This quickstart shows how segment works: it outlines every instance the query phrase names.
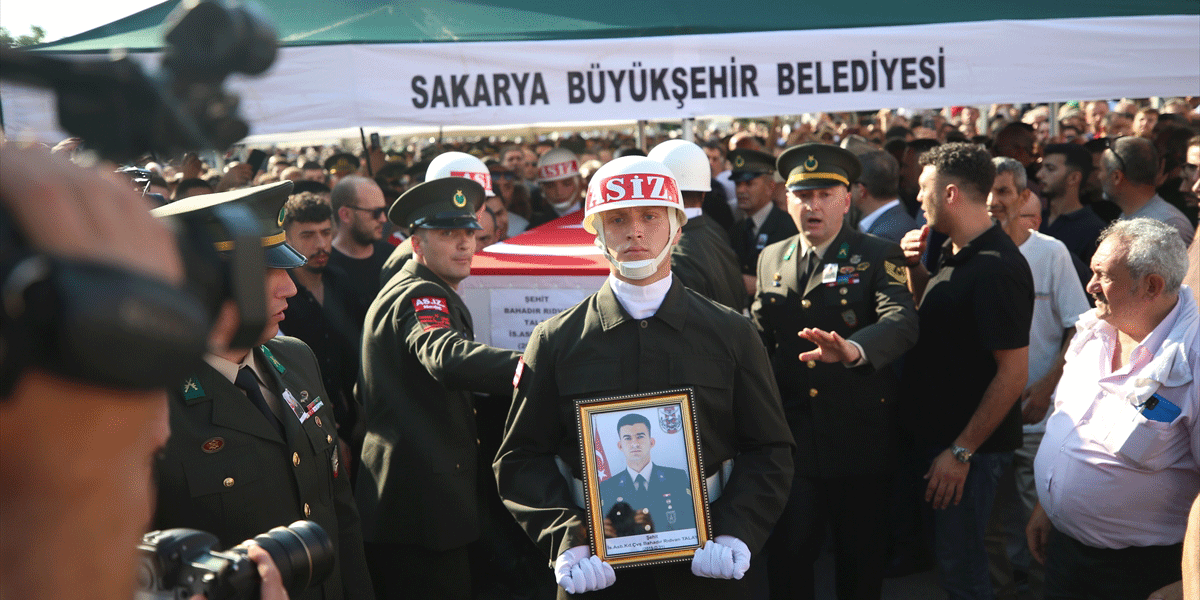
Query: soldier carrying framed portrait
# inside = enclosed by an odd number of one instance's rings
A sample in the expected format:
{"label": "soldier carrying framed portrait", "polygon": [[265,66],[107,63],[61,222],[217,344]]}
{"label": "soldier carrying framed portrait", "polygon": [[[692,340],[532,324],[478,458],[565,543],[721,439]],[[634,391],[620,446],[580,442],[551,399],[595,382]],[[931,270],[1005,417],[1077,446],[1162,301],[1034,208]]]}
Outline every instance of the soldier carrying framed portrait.
{"label": "soldier carrying framed portrait", "polygon": [[587,510],[590,542],[595,555],[617,568],[688,560],[710,538],[709,500],[693,404],[693,389],[686,388],[652,393],[577,400],[577,422],[583,460],[583,494]]}

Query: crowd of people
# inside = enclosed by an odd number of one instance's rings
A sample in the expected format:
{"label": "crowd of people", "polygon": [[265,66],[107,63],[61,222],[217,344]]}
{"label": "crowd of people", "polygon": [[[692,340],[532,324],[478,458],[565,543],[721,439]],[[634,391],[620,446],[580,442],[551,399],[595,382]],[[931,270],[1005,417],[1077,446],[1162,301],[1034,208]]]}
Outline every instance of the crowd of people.
{"label": "crowd of people", "polygon": [[[152,528],[203,528],[231,546],[278,525],[309,518],[329,531],[337,558],[334,574],[301,598],[813,598],[818,557],[832,549],[838,598],[881,598],[884,579],[935,568],[947,598],[1178,598],[1199,593],[1200,497],[1200,329],[1197,216],[1200,181],[1200,99],[1033,105],[807,116],[794,123],[735,123],[734,131],[702,132],[693,139],[572,136],[524,143],[487,140],[401,148],[278,147],[213,168],[196,155],[138,163],[135,180],[160,203],[152,215],[209,218],[224,204],[241,204],[258,222],[265,259],[266,326],[252,341],[238,336],[243,315],[229,302],[215,319],[203,365],[168,393],[170,437],[153,459],[157,495]],[[591,531],[575,400],[648,393],[692,387],[711,534],[688,561],[615,570],[589,545],[616,533]],[[537,325],[523,354],[479,343],[461,289],[476,251],[556,219],[575,219],[595,237],[612,273],[595,295]],[[676,470],[653,462],[654,426],[634,419],[619,426],[629,463],[599,493],[645,506],[645,532],[666,531],[681,493]],[[233,249],[232,233],[214,227],[218,251]],[[67,140],[51,154],[72,154],[79,140]]]}

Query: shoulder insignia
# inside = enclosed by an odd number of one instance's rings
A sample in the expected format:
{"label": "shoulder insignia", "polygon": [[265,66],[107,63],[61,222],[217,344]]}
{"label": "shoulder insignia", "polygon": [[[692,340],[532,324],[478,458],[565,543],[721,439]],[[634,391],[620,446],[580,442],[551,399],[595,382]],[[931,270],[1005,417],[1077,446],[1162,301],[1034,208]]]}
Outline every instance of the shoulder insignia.
{"label": "shoulder insignia", "polygon": [[286,373],[286,368],[274,357],[272,353],[265,344],[260,346],[260,348],[268,360],[281,375]]}
{"label": "shoulder insignia", "polygon": [[885,261],[884,265],[888,275],[897,283],[903,285],[907,285],[907,274],[905,268]]}
{"label": "shoulder insignia", "polygon": [[797,247],[797,242],[792,242],[789,246],[783,258],[784,261],[790,260],[793,254]]}
{"label": "shoulder insignia", "polygon": [[185,399],[190,400],[206,396],[203,388],[199,383],[197,377],[193,376],[186,380],[182,387],[182,392]]}
{"label": "shoulder insignia", "polygon": [[440,297],[428,296],[424,297],[414,298],[412,301],[415,311],[419,312],[424,311],[436,311],[449,314],[448,305],[446,298]]}

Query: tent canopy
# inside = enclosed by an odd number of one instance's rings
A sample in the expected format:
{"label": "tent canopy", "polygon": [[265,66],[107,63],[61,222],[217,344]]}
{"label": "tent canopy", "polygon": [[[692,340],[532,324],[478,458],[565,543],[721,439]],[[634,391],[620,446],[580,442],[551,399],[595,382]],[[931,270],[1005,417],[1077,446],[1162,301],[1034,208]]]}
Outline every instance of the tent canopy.
{"label": "tent canopy", "polygon": [[[266,143],[286,133],[296,139],[340,138],[362,126],[377,131],[449,133],[519,125],[527,131],[544,131],[558,123],[623,122],[723,116],[756,117],[802,113],[1015,102],[1049,102],[1124,97],[1194,95],[1200,87],[1200,3],[1195,0],[1064,0],[1052,4],[1030,0],[962,5],[861,0],[849,4],[828,2],[780,13],[772,0],[749,0],[712,9],[677,0],[612,0],[602,8],[558,1],[511,0],[505,7],[478,0],[261,0],[258,5],[276,25],[282,46],[275,64],[262,78],[232,77],[228,85],[242,97],[242,112],[252,126],[251,143]],[[140,61],[155,63],[167,17],[181,0],[172,0],[89,32],[34,48],[38,51],[93,59],[122,46]],[[58,136],[51,99],[7,82],[0,89],[8,131],[51,140]]]}
{"label": "tent canopy", "polygon": [[[359,44],[600,39],[750,32],[853,28],[984,21],[1200,14],[1200,4],[1193,0],[1062,0],[1054,3],[1041,0],[1016,0],[962,4],[947,2],[904,3],[891,0],[859,0],[848,3],[814,3],[783,11],[776,0],[743,0],[733,4],[706,5],[689,0],[617,0],[601,4],[542,0],[509,0],[505,2],[481,0],[348,0],[339,2],[291,0],[256,0],[257,5],[276,27],[283,47],[354,43]],[[181,0],[170,0],[91,31],[35,47],[42,51],[94,53],[122,47],[134,51],[161,50],[164,21]]]}

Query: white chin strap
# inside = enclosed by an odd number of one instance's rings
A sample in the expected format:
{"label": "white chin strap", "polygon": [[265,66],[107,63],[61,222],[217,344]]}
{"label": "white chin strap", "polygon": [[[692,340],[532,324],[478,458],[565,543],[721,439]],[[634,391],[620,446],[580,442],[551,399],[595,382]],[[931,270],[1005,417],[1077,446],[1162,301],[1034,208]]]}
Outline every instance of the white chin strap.
{"label": "white chin strap", "polygon": [[576,199],[571,199],[561,203],[550,203],[553,208],[556,212],[561,212],[566,210],[572,207],[576,203]]}
{"label": "white chin strap", "polygon": [[620,262],[614,258],[604,242],[604,235],[602,219],[597,218],[593,226],[596,230],[597,234],[595,242],[596,246],[601,249],[608,262],[617,268],[621,276],[633,280],[642,280],[654,274],[665,259],[669,256],[672,246],[672,241],[677,231],[678,225],[677,212],[673,209],[668,209],[668,217],[670,228],[670,238],[661,252],[653,259]]}

